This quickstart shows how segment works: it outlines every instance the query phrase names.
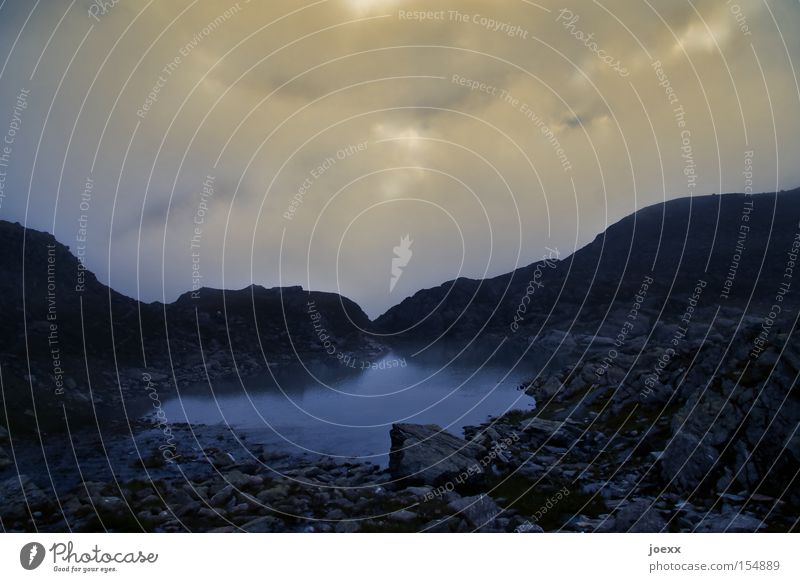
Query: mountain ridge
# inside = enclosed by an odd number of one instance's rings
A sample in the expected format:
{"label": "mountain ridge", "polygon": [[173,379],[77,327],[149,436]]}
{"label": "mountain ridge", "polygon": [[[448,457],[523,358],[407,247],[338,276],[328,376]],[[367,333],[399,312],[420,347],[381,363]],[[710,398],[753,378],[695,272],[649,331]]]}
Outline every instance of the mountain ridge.
{"label": "mountain ridge", "polygon": [[[210,289],[184,293],[172,303],[144,303],[128,297],[99,282],[94,274],[82,267],[76,257],[52,235],[0,220],[0,274],[0,310],[5,320],[0,336],[0,360],[8,391],[25,410],[38,411],[31,395],[38,391],[50,395],[37,403],[58,417],[62,405],[85,410],[106,395],[115,406],[123,396],[141,397],[141,376],[160,377],[163,391],[221,376],[261,373],[269,368],[304,361],[335,367],[343,355],[354,354],[369,360],[402,343],[446,343],[453,346],[474,345],[494,351],[501,343],[509,353],[524,353],[542,333],[567,329],[589,335],[615,336],[626,309],[648,279],[647,299],[642,301],[640,323],[677,316],[703,280],[698,310],[718,309],[760,317],[774,301],[788,265],[786,253],[800,238],[800,193],[800,189],[778,193],[715,195],[678,199],[645,207],[613,224],[591,242],[567,257],[552,256],[488,280],[460,278],[418,291],[372,321],[356,302],[336,293],[307,291],[298,286],[265,288],[254,284],[239,290]],[[791,293],[782,304],[783,318],[794,313],[797,300]],[[91,391],[91,385],[118,386],[119,390]]]}
{"label": "mountain ridge", "polygon": [[[88,278],[87,285],[98,285],[111,290],[114,295],[149,306],[172,305],[185,302],[195,296],[224,293],[232,295],[243,294],[248,291],[265,292],[277,292],[282,289],[291,292],[317,293],[340,297],[364,311],[357,302],[344,295],[328,291],[305,290],[301,285],[274,286],[269,287],[254,282],[240,289],[227,289],[212,287],[205,287],[192,291],[184,291],[174,301],[166,302],[157,300],[145,301],[125,294],[99,281],[92,271],[84,267],[78,268],[79,261],[71,251],[69,246],[59,242],[52,233],[24,226],[18,222],[0,220],[0,230],[21,229],[37,238],[41,236],[67,251],[74,261],[74,270],[84,272]],[[757,200],[769,197],[786,196],[800,196],[800,188],[773,193],[768,192],[756,194],[732,193],[676,198],[646,206],[626,216],[611,224],[603,231],[598,233],[593,240],[564,257],[555,259],[560,262],[568,261],[583,251],[604,240],[608,233],[626,224],[637,217],[644,218],[651,214],[660,213],[665,216],[665,211],[686,204],[702,204],[710,200],[724,200],[752,198]],[[529,271],[542,261],[534,261],[511,271],[483,279],[462,277],[444,281],[438,285],[419,289],[374,318],[366,317],[373,323],[377,322],[409,300],[426,293],[441,289],[446,289],[458,284],[474,285],[504,282],[515,273]]]}

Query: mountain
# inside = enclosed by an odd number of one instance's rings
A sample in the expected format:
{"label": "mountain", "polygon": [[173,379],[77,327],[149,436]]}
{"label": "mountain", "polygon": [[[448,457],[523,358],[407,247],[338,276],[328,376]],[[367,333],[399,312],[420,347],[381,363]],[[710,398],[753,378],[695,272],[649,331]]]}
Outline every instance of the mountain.
{"label": "mountain", "polygon": [[80,264],[77,258],[51,235],[0,220],[0,313],[4,319],[0,335],[0,370],[3,382],[3,397],[10,409],[26,412],[22,424],[29,429],[35,428],[33,420],[46,423],[63,418],[62,406],[76,417],[103,417],[126,418],[123,400],[133,403],[147,400],[146,377],[155,382],[162,397],[181,385],[202,382],[209,376],[249,374],[301,358],[336,366],[338,352],[374,353],[382,348],[362,332],[371,323],[360,307],[350,300],[333,293],[308,292],[299,287],[267,289],[255,285],[234,292],[205,288],[185,294],[172,304],[142,303],[108,288]]}
{"label": "mountain", "polygon": [[265,289],[256,285],[232,292],[205,288],[183,295],[172,304],[142,303],[106,287],[51,235],[0,220],[0,310],[4,323],[0,336],[0,361],[5,399],[29,416],[62,418],[62,405],[73,414],[94,416],[97,409],[116,408],[124,414],[123,399],[144,400],[143,375],[155,380],[160,394],[212,377],[255,373],[300,360],[336,366],[338,356],[350,353],[376,355],[392,342],[431,342],[441,337],[458,346],[472,343],[493,349],[501,343],[511,352],[527,350],[533,338],[561,341],[565,332],[614,337],[633,305],[637,305],[637,327],[664,317],[679,318],[694,294],[697,313],[716,311],[764,316],[781,295],[781,319],[788,322],[797,305],[792,278],[800,236],[800,190],[751,196],[736,194],[678,199],[644,208],[609,227],[588,245],[568,257],[552,256],[505,275],[484,280],[458,279],[411,296],[372,322],[355,302],[336,294],[305,291],[299,287]]}
{"label": "mountain", "polygon": [[[313,528],[372,531],[795,531],[800,500],[795,483],[800,468],[798,294],[794,279],[800,243],[800,191],[753,196],[729,195],[676,200],[648,207],[612,225],[588,245],[567,258],[552,256],[505,275],[481,281],[461,279],[413,295],[372,323],[354,302],[335,294],[253,286],[235,292],[203,288],[169,304],[137,302],[104,286],[50,235],[0,221],[0,314],[0,391],[6,415],[0,417],[0,522],[12,531],[234,531],[310,531],[300,515],[316,520]],[[269,444],[247,442],[248,455],[240,454],[245,436],[234,426],[186,425],[156,416],[137,421],[173,392],[191,384],[236,373],[255,374],[302,359],[304,364],[338,366],[338,355],[354,353],[373,358],[389,342],[430,342],[442,336],[451,350],[468,344],[543,361],[521,388],[537,400],[534,410],[514,409],[479,426],[464,427],[464,440],[433,425],[394,424],[389,469],[337,459],[287,455]],[[340,496],[330,483],[357,493]]]}
{"label": "mountain", "polygon": [[441,335],[466,341],[486,332],[509,337],[533,334],[547,326],[591,328],[605,320],[608,314],[632,304],[644,283],[650,280],[642,310],[653,314],[682,305],[694,293],[699,281],[705,282],[700,305],[740,311],[756,311],[772,305],[782,283],[792,281],[785,276],[800,234],[800,189],[772,194],[747,195],[739,194],[717,195],[678,199],[647,207],[615,223],[586,247],[561,260],[543,260],[498,277],[481,281],[460,278],[435,288],[419,291],[375,320],[376,329],[401,339],[429,342]]}

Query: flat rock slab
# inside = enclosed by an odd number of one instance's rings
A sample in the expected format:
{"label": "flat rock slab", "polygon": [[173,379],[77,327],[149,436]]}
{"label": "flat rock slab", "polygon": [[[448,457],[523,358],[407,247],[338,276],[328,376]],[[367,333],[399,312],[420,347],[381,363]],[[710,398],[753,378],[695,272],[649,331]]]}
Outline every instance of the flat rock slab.
{"label": "flat rock slab", "polygon": [[404,479],[429,485],[440,485],[467,472],[469,480],[479,480],[484,476],[484,468],[479,460],[486,452],[485,448],[475,443],[469,442],[449,434],[437,425],[394,424],[390,433],[391,445],[389,469],[394,479]]}
{"label": "flat rock slab", "polygon": [[464,517],[472,527],[479,528],[492,525],[501,511],[495,502],[488,496],[483,494],[477,496],[457,498],[449,503],[448,506],[455,514]]}

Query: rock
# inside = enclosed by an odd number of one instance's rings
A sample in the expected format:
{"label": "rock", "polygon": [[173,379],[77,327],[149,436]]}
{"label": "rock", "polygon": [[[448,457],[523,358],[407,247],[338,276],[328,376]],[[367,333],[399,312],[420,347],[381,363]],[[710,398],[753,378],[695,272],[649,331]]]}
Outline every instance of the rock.
{"label": "rock", "polygon": [[412,496],[424,498],[427,494],[431,492],[431,487],[409,487],[404,490],[405,493]]}
{"label": "rock", "polygon": [[220,469],[224,469],[233,466],[236,462],[233,456],[229,453],[218,451],[209,456],[209,459],[214,466]]}
{"label": "rock", "polygon": [[251,533],[269,533],[282,531],[283,524],[279,519],[269,516],[264,516],[251,520],[240,527],[245,531]]}
{"label": "rock", "polygon": [[152,494],[149,494],[140,500],[141,505],[148,506],[153,506],[160,505],[163,503],[160,497]]}
{"label": "rock", "polygon": [[251,512],[254,508],[248,503],[241,503],[235,505],[231,507],[229,512],[231,516],[244,516]]}
{"label": "rock", "polygon": [[126,502],[121,498],[114,496],[102,496],[93,498],[93,503],[98,513],[103,513],[109,515],[116,515],[125,514],[128,509]]}
{"label": "rock", "polygon": [[[675,484],[686,493],[694,491],[707,496],[722,485],[723,490],[729,486],[728,471],[735,476],[735,482],[749,493],[767,479],[773,491],[792,490],[800,455],[796,428],[800,418],[800,407],[797,399],[791,396],[796,392],[796,372],[792,363],[799,351],[797,342],[786,339],[782,344],[775,343],[753,361],[748,354],[754,344],[748,338],[755,338],[760,332],[760,325],[747,323],[741,330],[742,341],[736,341],[723,353],[714,352],[714,345],[707,348],[711,353],[692,355],[692,362],[720,362],[720,369],[704,373],[693,365],[678,394],[686,399],[672,418],[672,427],[677,447],[668,446],[662,463],[665,477],[677,476]],[[697,452],[687,460],[687,456],[697,444]],[[686,459],[686,470],[676,471]]]}
{"label": "rock", "polygon": [[205,507],[201,507],[197,512],[197,517],[206,522],[215,521],[222,517],[218,511]]}
{"label": "rock", "polygon": [[443,519],[436,519],[429,522],[420,529],[421,532],[430,533],[448,533],[452,531],[452,527],[457,523],[451,518],[445,518]]}
{"label": "rock", "polygon": [[545,404],[557,396],[565,396],[560,392],[565,388],[560,378],[554,374],[541,379],[538,379],[526,388],[526,393],[534,397],[539,401]]}
{"label": "rock", "polygon": [[718,459],[718,453],[715,448],[702,442],[697,436],[687,431],[681,431],[675,435],[660,457],[662,473],[667,482],[672,482],[679,491],[693,491],[715,465]]}
{"label": "rock", "polygon": [[50,507],[52,503],[51,499],[26,475],[19,475],[0,482],[0,519],[5,520],[12,520],[26,517],[29,510],[33,511]]}
{"label": "rock", "polygon": [[535,417],[520,422],[517,428],[530,438],[532,446],[538,447],[544,444],[570,446],[581,436],[581,430],[571,421],[563,421],[565,422],[547,420]]}
{"label": "rock", "polygon": [[134,459],[131,464],[132,467],[138,467],[140,466],[146,469],[154,469],[163,467],[166,463],[166,461],[162,453],[156,450],[157,451],[152,451],[138,459]]}
{"label": "rock", "polygon": [[339,521],[344,519],[348,516],[340,509],[334,509],[327,513],[326,519],[334,521]]}
{"label": "rock", "polygon": [[464,518],[472,527],[479,528],[491,525],[500,513],[500,509],[494,501],[487,495],[482,494],[476,496],[459,498],[452,501],[448,504],[448,508],[458,515]]}
{"label": "rock", "polygon": [[152,526],[155,522],[155,516],[148,510],[136,512],[136,518],[139,523],[146,527]]}
{"label": "rock", "polygon": [[533,523],[529,521],[525,521],[525,522],[517,526],[514,530],[515,533],[544,533],[543,528],[537,524]]}
{"label": "rock", "polygon": [[262,478],[245,474],[238,470],[231,470],[225,474],[226,481],[237,490],[241,490],[249,486],[258,487],[262,482]]}
{"label": "rock", "polygon": [[14,463],[10,457],[1,446],[0,449],[0,471],[12,465]]}
{"label": "rock", "polygon": [[619,532],[642,533],[657,533],[662,531],[667,526],[666,522],[661,516],[659,511],[654,507],[650,500],[643,499],[630,502],[615,512],[614,531]]}
{"label": "rock", "polygon": [[221,507],[225,506],[228,501],[232,498],[234,490],[233,486],[227,485],[221,490],[212,496],[210,500],[210,504],[214,507]]}
{"label": "rock", "polygon": [[757,518],[746,514],[731,512],[732,513],[721,515],[709,515],[704,518],[703,521],[694,528],[694,532],[713,533],[754,533],[763,528],[763,522]]}
{"label": "rock", "polygon": [[434,425],[394,424],[390,433],[391,447],[389,468],[393,479],[407,479],[412,482],[419,482],[429,485],[440,485],[467,472],[466,480],[477,481],[483,477],[484,469],[478,460],[487,451],[483,447],[456,437],[444,431],[441,427]]}
{"label": "rock", "polygon": [[390,514],[389,518],[394,521],[405,523],[416,521],[418,517],[416,513],[406,510],[400,510]]}
{"label": "rock", "polygon": [[548,470],[546,467],[530,461],[526,461],[522,465],[518,467],[517,472],[520,476],[526,477],[530,479],[537,479],[543,476]]}
{"label": "rock", "polygon": [[273,503],[279,500],[286,499],[290,494],[290,485],[285,482],[278,482],[271,488],[262,490],[255,496],[259,501],[266,504]]}

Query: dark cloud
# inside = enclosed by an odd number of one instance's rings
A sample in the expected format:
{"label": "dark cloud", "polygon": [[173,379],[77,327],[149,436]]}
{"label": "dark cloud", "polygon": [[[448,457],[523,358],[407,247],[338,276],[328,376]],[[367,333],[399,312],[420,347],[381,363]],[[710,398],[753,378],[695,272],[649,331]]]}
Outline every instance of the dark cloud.
{"label": "dark cloud", "polygon": [[[740,190],[744,150],[755,150],[755,188],[768,191],[798,184],[798,91],[792,67],[800,54],[797,5],[739,1],[740,12],[719,1],[629,3],[623,0],[565,5],[579,19],[570,26],[556,20],[564,4],[543,2],[549,12],[525,2],[458,1],[338,0],[307,8],[293,0],[266,2],[222,1],[120,2],[97,22],[88,16],[89,1],[78,2],[53,34],[69,2],[39,3],[12,53],[8,53],[34,3],[8,0],[0,11],[0,50],[10,58],[0,86],[0,131],[4,131],[20,87],[30,87],[31,96],[9,170],[1,217],[21,221],[29,207],[29,224],[50,230],[73,246],[81,190],[89,172],[97,184],[91,207],[89,265],[126,293],[139,288],[146,299],[172,299],[191,285],[191,241],[202,181],[213,173],[218,190],[202,227],[202,263],[207,285],[298,284],[348,293],[374,314],[415,290],[460,275],[496,274],[536,259],[546,244],[566,254],[617,219],[647,204],[689,194],[674,111],[651,63],[659,60],[685,112],[698,169],[696,193]],[[414,239],[414,256],[393,294],[387,292],[392,250],[406,233]],[[437,12],[445,17],[422,20],[399,17],[399,10]],[[630,74],[621,77],[600,56],[617,58]],[[159,91],[143,116],[136,116],[156,87]],[[283,216],[295,200],[297,209],[290,221]]]}

